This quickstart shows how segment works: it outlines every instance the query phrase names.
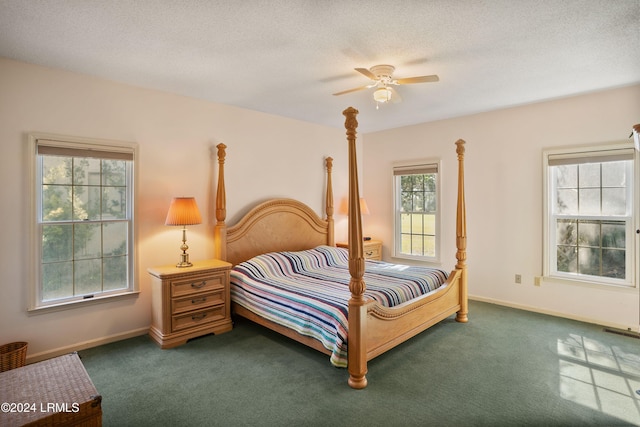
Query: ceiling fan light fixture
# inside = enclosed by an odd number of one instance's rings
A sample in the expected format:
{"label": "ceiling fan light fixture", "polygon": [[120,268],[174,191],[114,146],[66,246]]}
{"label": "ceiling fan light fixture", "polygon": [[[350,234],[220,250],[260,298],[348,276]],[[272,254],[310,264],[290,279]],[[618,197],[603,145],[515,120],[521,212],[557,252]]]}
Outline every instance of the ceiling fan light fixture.
{"label": "ceiling fan light fixture", "polygon": [[374,100],[378,103],[383,103],[387,102],[391,100],[392,93],[390,89],[387,87],[380,87],[373,92],[373,96]]}

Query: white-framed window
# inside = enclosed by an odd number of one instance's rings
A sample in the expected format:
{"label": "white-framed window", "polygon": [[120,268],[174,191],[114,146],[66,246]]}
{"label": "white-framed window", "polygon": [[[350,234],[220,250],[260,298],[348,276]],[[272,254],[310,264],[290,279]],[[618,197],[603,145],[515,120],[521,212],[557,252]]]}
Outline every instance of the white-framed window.
{"label": "white-framed window", "polygon": [[544,272],[545,276],[594,284],[614,285],[631,287],[635,286],[635,256],[636,226],[635,221],[637,209],[635,182],[635,150],[628,144],[613,145],[544,151],[543,158],[545,173]]}
{"label": "white-framed window", "polygon": [[439,209],[440,203],[440,181],[439,177],[440,163],[439,159],[429,161],[422,161],[409,164],[397,164],[393,166],[394,228],[394,234],[393,257],[404,258],[435,262],[439,261],[440,217]]}
{"label": "white-framed window", "polygon": [[44,134],[29,134],[32,192],[32,270],[30,310],[34,310],[135,292],[134,215],[136,145],[127,143]]}

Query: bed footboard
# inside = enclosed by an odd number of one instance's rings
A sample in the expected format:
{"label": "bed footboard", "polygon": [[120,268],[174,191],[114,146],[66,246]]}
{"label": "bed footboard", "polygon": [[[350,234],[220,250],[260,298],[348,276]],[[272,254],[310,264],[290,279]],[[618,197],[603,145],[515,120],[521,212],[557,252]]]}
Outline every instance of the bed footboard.
{"label": "bed footboard", "polygon": [[456,265],[447,282],[437,291],[393,308],[384,308],[366,300],[364,296],[366,285],[363,279],[364,269],[361,217],[356,152],[357,109],[351,107],[344,110],[346,134],[349,147],[349,212],[348,217],[349,269],[351,276],[349,286],[351,293],[348,312],[348,357],[349,385],[357,390],[367,386],[367,361],[386,351],[453,314],[457,312],[456,321],[461,322],[468,322],[466,248],[466,213],[464,191],[464,140],[456,141],[456,151],[458,159],[458,188],[456,218]]}
{"label": "bed footboard", "polygon": [[366,305],[366,325],[360,325],[366,337],[367,360],[370,360],[456,313],[460,311],[461,281],[461,274],[460,270],[454,270],[449,277],[448,281],[435,291],[392,308],[384,307],[372,302]]}

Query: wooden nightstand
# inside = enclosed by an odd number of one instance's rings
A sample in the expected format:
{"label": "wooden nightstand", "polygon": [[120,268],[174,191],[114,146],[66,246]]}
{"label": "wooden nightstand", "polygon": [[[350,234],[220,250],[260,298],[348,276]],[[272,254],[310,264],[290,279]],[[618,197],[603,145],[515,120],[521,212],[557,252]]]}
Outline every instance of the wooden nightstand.
{"label": "wooden nightstand", "polygon": [[179,268],[174,265],[149,268],[148,271],[152,278],[152,323],[149,334],[163,349],[185,344],[189,339],[210,333],[222,333],[232,330],[232,322],[230,314],[230,291],[229,284],[231,264],[223,261],[214,259],[192,263],[192,267]]}
{"label": "wooden nightstand", "polygon": [[[365,259],[376,260],[382,260],[382,240],[373,240],[363,241],[363,247],[364,255]],[[348,248],[348,243],[344,242],[340,242],[336,244],[337,247]]]}

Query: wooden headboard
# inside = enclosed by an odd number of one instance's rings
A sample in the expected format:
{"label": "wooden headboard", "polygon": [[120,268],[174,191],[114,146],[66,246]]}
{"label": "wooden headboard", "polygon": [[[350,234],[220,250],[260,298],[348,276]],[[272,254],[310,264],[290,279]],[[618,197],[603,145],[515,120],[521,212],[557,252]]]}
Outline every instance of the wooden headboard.
{"label": "wooden headboard", "polygon": [[332,171],[332,157],[325,158],[327,178],[326,204],[325,208],[327,217],[323,219],[308,206],[300,201],[286,198],[278,198],[265,201],[252,208],[239,222],[228,228],[225,223],[226,209],[226,193],[224,179],[224,163],[226,155],[226,146],[218,143],[218,182],[216,202],[216,221],[215,234],[216,256],[235,265],[263,253],[278,251],[296,251],[313,248],[319,245],[334,245],[333,195],[331,175]]}

